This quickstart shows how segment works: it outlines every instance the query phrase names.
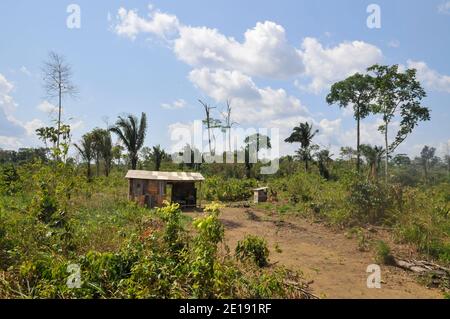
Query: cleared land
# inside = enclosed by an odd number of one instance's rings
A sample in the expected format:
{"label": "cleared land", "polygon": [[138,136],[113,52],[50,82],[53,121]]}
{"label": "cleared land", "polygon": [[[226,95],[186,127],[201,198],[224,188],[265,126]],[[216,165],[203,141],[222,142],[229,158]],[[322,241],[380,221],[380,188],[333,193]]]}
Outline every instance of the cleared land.
{"label": "cleared land", "polygon": [[[221,220],[225,226],[225,241],[233,249],[238,241],[248,234],[260,236],[267,240],[270,251],[270,261],[294,269],[298,269],[302,271],[307,279],[311,281],[310,286],[316,295],[327,298],[442,298],[442,293],[437,289],[430,289],[420,284],[414,275],[395,267],[381,266],[382,274],[382,289],[369,289],[366,285],[367,275],[366,270],[367,266],[374,263],[374,254],[372,250],[360,252],[356,238],[350,238],[343,232],[333,230],[325,226],[300,217],[284,217],[280,219],[279,215],[252,208],[227,208],[222,208]],[[396,245],[392,244],[393,251],[405,254],[411,253],[408,246]],[[372,236],[385,240],[389,240],[388,235],[382,231],[378,231]],[[195,217],[199,213],[187,213],[190,217]]]}

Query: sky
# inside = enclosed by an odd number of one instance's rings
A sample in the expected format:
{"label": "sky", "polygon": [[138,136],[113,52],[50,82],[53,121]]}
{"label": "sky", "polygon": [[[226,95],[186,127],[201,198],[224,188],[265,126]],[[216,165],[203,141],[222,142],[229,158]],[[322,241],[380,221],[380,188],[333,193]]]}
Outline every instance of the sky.
{"label": "sky", "polygon": [[[0,149],[43,146],[34,134],[36,128],[54,123],[56,101],[47,97],[43,88],[42,66],[50,51],[63,55],[72,67],[80,96],[63,100],[63,120],[71,124],[74,143],[88,130],[113,124],[119,115],[146,113],[148,118],[147,147],[159,144],[169,150],[174,150],[173,132],[178,128],[191,128],[194,122],[205,118],[199,98],[215,106],[213,117],[220,118],[227,100],[231,101],[233,119],[240,128],[278,128],[281,154],[292,154],[297,146],[282,142],[299,122],[309,121],[319,130],[314,142],[338,155],[340,146],[356,146],[355,122],[351,110],[327,105],[325,98],[332,84],[377,63],[417,69],[417,76],[428,94],[423,104],[431,109],[431,121],[421,123],[396,151],[416,156],[425,144],[436,147],[440,156],[446,154],[450,141],[450,62],[450,0],[336,1],[197,0],[183,1],[40,1],[2,0],[0,6]],[[362,122],[362,143],[382,146],[383,138],[377,129],[381,118],[372,116]],[[394,131],[398,126],[397,118],[393,124]]]}

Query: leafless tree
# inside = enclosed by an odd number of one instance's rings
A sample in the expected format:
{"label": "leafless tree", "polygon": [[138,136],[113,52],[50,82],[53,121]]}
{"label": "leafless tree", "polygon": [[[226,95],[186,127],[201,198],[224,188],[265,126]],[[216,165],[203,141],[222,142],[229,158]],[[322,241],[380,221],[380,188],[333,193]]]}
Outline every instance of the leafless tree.
{"label": "leafless tree", "polygon": [[58,109],[57,132],[58,136],[57,141],[57,148],[59,148],[61,121],[62,101],[64,97],[76,97],[78,93],[76,86],[72,82],[73,75],[71,66],[66,61],[64,57],[54,52],[50,52],[47,61],[45,61],[42,68],[44,84],[44,88],[46,92],[47,97],[51,99],[58,98]]}
{"label": "leafless tree", "polygon": [[228,142],[229,152],[232,152],[231,145],[231,129],[233,126],[239,124],[237,123],[232,121],[232,117],[231,116],[232,112],[231,101],[227,99],[227,103],[226,108],[224,112],[222,112],[222,116],[224,120],[224,123],[222,127],[224,133],[228,130]]}

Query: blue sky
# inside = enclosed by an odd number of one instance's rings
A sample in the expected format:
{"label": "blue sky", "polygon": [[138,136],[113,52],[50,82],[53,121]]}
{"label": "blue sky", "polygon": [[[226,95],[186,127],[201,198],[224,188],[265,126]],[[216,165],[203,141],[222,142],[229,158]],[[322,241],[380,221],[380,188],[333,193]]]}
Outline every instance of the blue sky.
{"label": "blue sky", "polygon": [[[77,100],[67,100],[64,104],[64,118],[73,125],[74,142],[87,130],[113,123],[119,114],[147,112],[149,120],[147,146],[159,144],[170,149],[170,129],[192,125],[193,121],[203,118],[202,106],[196,100],[200,98],[220,108],[231,98],[234,118],[242,127],[276,127],[280,129],[280,138],[284,139],[298,122],[307,120],[320,130],[316,142],[338,154],[339,146],[355,144],[355,124],[350,112],[325,104],[325,97],[331,84],[374,63],[397,64],[418,69],[418,76],[429,95],[423,103],[432,109],[432,121],[421,124],[397,151],[416,155],[424,144],[433,145],[443,154],[449,142],[450,54],[450,2],[445,0],[427,1],[260,1],[154,1],[150,2],[138,1],[7,1],[0,2],[0,148],[14,148],[40,145],[33,133],[35,128],[50,123],[55,114],[49,113],[55,101],[46,98],[42,86],[41,66],[49,51],[53,50],[65,56],[72,66],[80,95]],[[381,144],[383,139],[376,129],[380,120],[373,116],[363,122],[362,143]],[[79,5],[81,12],[81,29],[70,29],[66,27],[67,6],[72,3]],[[367,5],[376,3],[381,10],[381,29],[370,29],[367,25]],[[282,154],[293,152],[294,146],[280,144]]]}

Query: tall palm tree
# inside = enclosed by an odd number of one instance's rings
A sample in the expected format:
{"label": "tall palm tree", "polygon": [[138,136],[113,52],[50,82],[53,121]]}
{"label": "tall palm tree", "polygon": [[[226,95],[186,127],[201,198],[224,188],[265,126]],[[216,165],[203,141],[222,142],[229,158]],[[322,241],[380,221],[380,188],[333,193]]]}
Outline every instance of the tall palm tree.
{"label": "tall palm tree", "polygon": [[365,158],[369,167],[369,178],[376,180],[381,165],[381,161],[384,153],[385,153],[385,150],[380,146],[376,146],[372,147],[372,146],[365,144],[361,144],[360,149],[362,154]]}
{"label": "tall palm tree", "polygon": [[83,135],[82,139],[79,145],[78,144],[74,144],[74,145],[77,149],[84,160],[86,161],[87,165],[87,178],[90,182],[91,178],[91,168],[90,163],[94,155],[94,140],[92,136],[92,134],[88,133]]}
{"label": "tall palm tree", "polygon": [[289,137],[285,139],[285,142],[290,143],[300,143],[301,147],[298,151],[298,153],[305,163],[305,171],[308,171],[309,167],[308,163],[311,157],[310,150],[312,140],[319,130],[313,130],[313,126],[306,122],[304,123],[300,123],[299,126],[293,128],[293,131]]}
{"label": "tall palm tree", "polygon": [[167,158],[167,153],[162,149],[160,145],[156,145],[158,146],[153,146],[152,151],[150,155],[151,158],[154,163],[154,168],[157,171],[161,170],[160,169],[161,163],[163,159]]}
{"label": "tall palm tree", "polygon": [[140,120],[134,115],[129,115],[125,118],[119,116],[116,122],[115,126],[111,127],[110,130],[111,132],[115,133],[125,146],[128,152],[132,170],[136,169],[138,160],[138,151],[142,148],[144,141],[147,127],[146,114],[142,113]]}

